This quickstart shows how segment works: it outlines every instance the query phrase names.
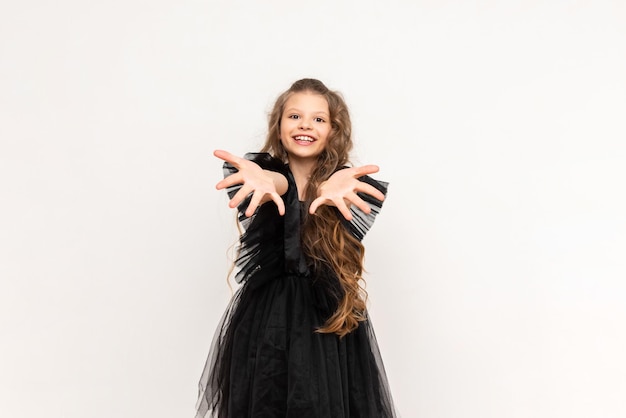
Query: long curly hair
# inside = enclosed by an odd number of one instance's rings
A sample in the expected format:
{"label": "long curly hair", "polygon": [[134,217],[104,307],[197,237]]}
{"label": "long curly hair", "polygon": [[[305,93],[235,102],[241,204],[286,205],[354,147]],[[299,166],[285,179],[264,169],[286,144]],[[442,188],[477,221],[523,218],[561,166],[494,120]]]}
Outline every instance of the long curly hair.
{"label": "long curly hair", "polygon": [[[304,221],[301,239],[304,252],[316,271],[331,271],[337,276],[341,290],[337,296],[337,309],[317,331],[321,333],[334,333],[342,337],[357,328],[360,321],[365,320],[365,313],[367,294],[362,286],[364,248],[360,241],[354,237],[340,221],[336,209],[324,205],[319,207],[314,215],[307,215]],[[307,78],[297,81],[286,91],[278,97],[269,116],[267,137],[262,152],[267,152],[287,163],[289,158],[280,140],[281,121],[285,104],[292,94],[300,92],[309,92],[321,95],[327,100],[330,114],[331,130],[324,150],[318,157],[317,163],[309,179],[305,193],[306,207],[316,198],[319,185],[326,180],[336,171],[349,164],[349,154],[353,145],[351,135],[352,129],[349,111],[341,94],[330,90],[319,80]]]}

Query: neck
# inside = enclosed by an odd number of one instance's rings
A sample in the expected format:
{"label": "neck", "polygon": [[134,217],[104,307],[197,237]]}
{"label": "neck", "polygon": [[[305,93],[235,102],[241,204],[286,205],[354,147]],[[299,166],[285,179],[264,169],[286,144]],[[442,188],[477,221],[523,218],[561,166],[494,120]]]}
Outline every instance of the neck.
{"label": "neck", "polygon": [[289,164],[290,169],[294,177],[298,192],[299,200],[305,200],[306,196],[306,190],[310,176],[315,166],[316,160],[309,159],[305,160],[297,159],[294,160],[290,159]]}

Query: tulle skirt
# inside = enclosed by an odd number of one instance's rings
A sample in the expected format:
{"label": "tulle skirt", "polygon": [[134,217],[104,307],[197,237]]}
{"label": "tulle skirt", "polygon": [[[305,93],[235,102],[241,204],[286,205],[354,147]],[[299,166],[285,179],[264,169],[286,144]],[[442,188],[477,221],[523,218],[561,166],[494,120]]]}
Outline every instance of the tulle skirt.
{"label": "tulle skirt", "polygon": [[196,418],[260,418],[264,417],[325,418],[384,418],[396,416],[374,332],[369,320],[362,322],[356,330],[341,338],[334,334],[323,334],[315,332],[332,312],[334,305],[323,290],[323,286],[310,277],[293,275],[276,278],[261,285],[244,284],[235,294],[217,330],[200,382],[200,391]]}

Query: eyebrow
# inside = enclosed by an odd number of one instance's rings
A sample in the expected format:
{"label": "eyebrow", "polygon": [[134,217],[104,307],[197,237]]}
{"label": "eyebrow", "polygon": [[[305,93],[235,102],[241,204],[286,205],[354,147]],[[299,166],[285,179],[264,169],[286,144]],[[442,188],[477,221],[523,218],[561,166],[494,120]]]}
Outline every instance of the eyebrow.
{"label": "eyebrow", "polygon": [[[284,113],[292,112],[305,113],[300,110],[300,109],[291,107],[293,108],[284,109]],[[311,112],[315,115],[324,115],[329,118],[329,114],[327,112],[323,111],[313,111],[315,112]]]}

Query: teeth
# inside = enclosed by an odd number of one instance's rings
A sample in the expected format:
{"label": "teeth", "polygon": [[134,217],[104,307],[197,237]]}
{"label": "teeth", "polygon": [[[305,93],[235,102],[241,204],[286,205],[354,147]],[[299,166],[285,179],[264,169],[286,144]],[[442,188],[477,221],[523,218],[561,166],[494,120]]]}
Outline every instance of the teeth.
{"label": "teeth", "polygon": [[311,142],[315,141],[313,139],[313,138],[306,136],[296,136],[295,139],[297,140]]}

